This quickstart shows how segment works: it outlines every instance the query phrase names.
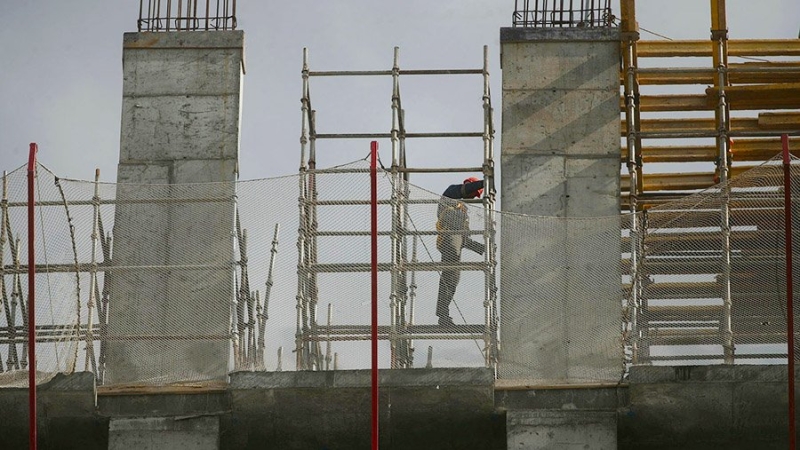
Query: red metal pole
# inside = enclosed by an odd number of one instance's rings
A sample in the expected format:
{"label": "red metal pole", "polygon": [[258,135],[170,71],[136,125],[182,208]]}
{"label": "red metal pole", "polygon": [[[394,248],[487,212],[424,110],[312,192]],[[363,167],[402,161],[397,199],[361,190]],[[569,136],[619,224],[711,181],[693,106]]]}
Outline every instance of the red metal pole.
{"label": "red metal pole", "polygon": [[379,407],[378,370],[378,304],[377,287],[378,283],[377,270],[378,261],[377,238],[377,157],[378,145],[377,141],[371,141],[371,164],[370,168],[371,184],[371,259],[372,263],[371,272],[371,340],[372,368],[371,378],[372,396],[372,449],[377,450],[379,446]]}
{"label": "red metal pole", "polygon": [[794,331],[793,314],[793,281],[792,258],[792,221],[791,198],[791,163],[789,151],[788,135],[783,134],[781,139],[783,148],[784,188],[785,230],[785,239],[787,299],[787,332],[788,362],[788,392],[789,414],[789,449],[794,450],[796,446],[795,399]]}
{"label": "red metal pole", "polygon": [[28,199],[27,207],[28,219],[28,335],[28,360],[29,382],[29,448],[33,450],[37,449],[37,416],[36,373],[35,306],[35,274],[34,219],[35,203],[34,190],[36,163],[36,155],[38,148],[37,143],[31,143],[30,146],[27,177]]}
{"label": "red metal pole", "polygon": [[370,168],[371,184],[371,260],[372,264],[371,271],[371,339],[372,369],[371,375],[372,399],[372,449],[377,450],[379,446],[379,424],[378,353],[378,285],[377,268],[378,264],[377,227],[377,157],[378,145],[377,141],[371,141],[371,164]]}

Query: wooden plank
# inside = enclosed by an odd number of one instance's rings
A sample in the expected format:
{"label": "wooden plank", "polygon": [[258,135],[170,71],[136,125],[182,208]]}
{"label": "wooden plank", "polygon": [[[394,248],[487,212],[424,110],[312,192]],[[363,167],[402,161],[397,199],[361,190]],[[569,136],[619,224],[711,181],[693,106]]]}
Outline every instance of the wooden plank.
{"label": "wooden plank", "polygon": [[[682,40],[678,41],[658,40],[639,40],[637,44],[637,56],[643,58],[676,57],[711,57],[715,43],[710,40]],[[800,39],[752,39],[748,40],[728,40],[728,56],[800,56]]]}
{"label": "wooden plank", "polygon": [[[723,269],[722,260],[717,257],[697,257],[678,260],[665,257],[649,259],[645,264],[648,275],[691,275],[706,274],[711,275],[721,273]],[[782,267],[783,259],[776,257],[737,257],[732,265],[732,278],[743,276],[749,273],[763,274],[768,273],[775,273],[776,267]],[[622,275],[628,275],[630,268],[630,258],[623,258],[621,262]]]}
{"label": "wooden plank", "polygon": [[[651,330],[647,332],[646,337],[640,338],[638,341],[647,345],[696,345],[721,344],[723,336],[719,330],[682,330],[683,332],[676,330]],[[786,344],[785,331],[782,333],[762,333],[756,334],[734,333],[734,338],[737,344]],[[743,355],[736,358],[745,358],[750,355]],[[706,359],[716,359],[712,355]]]}
{"label": "wooden plank", "polygon": [[[725,88],[726,99],[731,109],[736,110],[790,109],[797,109],[800,104],[800,83],[776,83],[772,84],[734,85]],[[710,87],[705,90],[707,105],[712,108],[717,105],[719,94],[717,87]]]}
{"label": "wooden plank", "polygon": [[[765,161],[774,157],[782,152],[781,138],[749,139],[743,139],[735,139],[731,148],[734,162],[739,161]],[[789,139],[789,148],[791,153],[795,156],[800,157],[800,139]]]}
{"label": "wooden plank", "polygon": [[784,83],[793,83],[800,79],[800,61],[783,61],[779,62],[761,61],[756,62],[734,63],[729,64],[728,69],[729,82],[733,84]]}
{"label": "wooden plank", "polygon": [[[705,146],[687,145],[685,146],[646,146],[642,148],[642,162],[646,163],[665,162],[675,163],[716,161],[717,149],[713,146]],[[621,163],[627,163],[628,151],[627,147],[621,147]]]}
{"label": "wooden plank", "polygon": [[713,84],[713,80],[716,75],[714,69],[708,69],[707,73],[698,73],[695,71],[686,71],[682,72],[665,69],[663,71],[657,72],[644,72],[638,74],[638,81],[640,86],[651,85],[708,85]]}
{"label": "wooden plank", "polygon": [[[677,191],[705,189],[715,184],[715,173],[660,173],[658,174],[644,174],[643,179],[643,185],[644,191]],[[620,179],[622,192],[628,191],[630,183],[630,176],[622,174]]]}
{"label": "wooden plank", "polygon": [[[668,162],[672,163],[695,162],[714,162],[717,158],[717,147],[713,145],[687,145],[683,146],[643,146],[642,151],[642,162],[647,163]],[[739,162],[764,161],[771,159],[782,152],[782,146],[780,138],[742,138],[734,140],[731,150],[734,163]],[[790,154],[800,158],[800,139],[789,139]],[[621,163],[627,163],[628,149],[624,145],[621,149]]]}
{"label": "wooden plank", "polygon": [[[794,111],[796,112],[788,112],[772,113],[768,112],[760,113],[758,117],[759,126],[766,129],[778,129],[782,130],[789,129],[796,129],[800,130],[800,112]],[[800,107],[800,101],[795,105]]]}
{"label": "wooden plank", "polygon": [[[716,132],[716,122],[714,118],[681,118],[679,119],[643,119],[641,122],[640,131],[651,133],[674,133],[678,135],[682,133],[703,132]],[[750,132],[764,131],[759,127],[757,118],[731,118],[731,131]],[[621,120],[621,136],[626,136],[626,121],[623,117]]]}
{"label": "wooden plank", "polygon": [[[728,65],[728,79],[732,85],[748,84],[792,83],[800,79],[800,62],[791,61],[785,62],[760,62],[732,63]],[[706,86],[714,84],[717,74],[717,70],[711,67],[685,68],[676,67],[658,68],[648,68],[637,70],[637,80],[640,86],[653,85],[701,85]],[[620,72],[620,84],[624,86],[624,78],[625,74]]]}
{"label": "wooden plank", "polygon": [[225,392],[228,383],[224,381],[207,381],[205,382],[196,382],[157,386],[137,385],[97,386],[97,395],[102,396],[137,395],[170,394],[203,394]]}
{"label": "wooden plank", "polygon": [[[730,208],[730,215],[731,225],[735,227],[754,227],[766,230],[783,230],[784,211],[782,207],[763,207],[761,208]],[[709,210],[696,210],[690,209],[677,211],[673,210],[651,209],[648,218],[649,228],[654,229],[675,226],[676,217],[683,216],[696,224],[720,222],[721,212],[715,209]]]}
{"label": "wooden plank", "polygon": [[[701,111],[712,110],[713,108],[709,107],[706,96],[698,94],[696,95],[644,95],[640,96],[640,111],[645,112],[680,111]],[[621,112],[625,112],[625,96],[620,96],[620,108]]]}
{"label": "wooden plank", "polygon": [[[720,231],[716,233],[670,233],[649,235],[645,241],[649,248],[648,256],[654,256],[667,255],[678,251],[691,253],[695,251],[710,252],[722,252],[723,237]],[[746,252],[750,256],[757,254],[763,257],[776,255],[784,249],[780,246],[772,244],[781,241],[782,237],[779,230],[764,230],[760,231],[735,231],[731,233],[730,241],[732,250]]]}

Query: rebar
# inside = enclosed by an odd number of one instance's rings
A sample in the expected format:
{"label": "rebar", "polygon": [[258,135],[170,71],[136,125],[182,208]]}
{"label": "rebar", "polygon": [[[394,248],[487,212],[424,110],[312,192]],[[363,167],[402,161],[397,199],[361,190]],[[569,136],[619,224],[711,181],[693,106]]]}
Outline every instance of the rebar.
{"label": "rebar", "polygon": [[608,27],[612,26],[614,18],[612,13],[610,0],[563,0],[550,2],[546,0],[515,0],[515,6],[512,18],[512,26],[517,27]]}
{"label": "rebar", "polygon": [[[186,0],[184,5],[183,0],[162,2],[161,0],[140,0],[139,15],[137,22],[137,28],[139,32],[199,31],[226,30],[235,30],[237,25],[236,12],[236,0]],[[204,15],[198,15],[198,7],[201,2],[205,3]],[[147,1],[147,8],[143,7]],[[212,3],[214,4],[212,15]]]}

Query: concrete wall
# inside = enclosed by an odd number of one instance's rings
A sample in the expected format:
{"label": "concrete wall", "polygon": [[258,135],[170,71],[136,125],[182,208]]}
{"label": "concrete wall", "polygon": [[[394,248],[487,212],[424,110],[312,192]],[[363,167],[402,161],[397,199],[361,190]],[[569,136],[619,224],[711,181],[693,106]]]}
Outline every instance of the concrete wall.
{"label": "concrete wall", "polygon": [[[502,143],[502,210],[550,218],[535,219],[503,218],[501,225],[501,338],[503,345],[499,374],[501,378],[561,380],[612,381],[621,377],[621,346],[619,342],[621,292],[619,200],[620,147],[619,94],[619,35],[616,29],[549,29],[503,28],[501,34],[503,82]],[[584,218],[566,222],[557,218]]]}
{"label": "concrete wall", "polygon": [[[614,412],[619,450],[713,449],[786,449],[788,444],[788,402],[786,366],[705,366],[697,367],[634,367],[628,385],[549,389],[507,385],[495,387],[490,372],[485,369],[418,369],[381,371],[381,449],[484,449],[527,448],[519,445],[507,447],[507,442],[519,443],[535,429],[556,439],[558,432],[580,423],[603,423]],[[180,420],[206,418],[212,428],[218,423],[220,449],[369,449],[370,376],[368,371],[332,372],[234,373],[228,387],[180,394],[102,391],[96,396],[92,374],[61,375],[39,387],[39,433],[41,449],[108,449],[110,422],[122,423],[135,418],[150,418],[155,423],[172,423],[179,435]],[[28,448],[27,389],[0,389],[0,449]],[[208,437],[208,426],[198,434]]]}
{"label": "concrete wall", "polygon": [[741,365],[737,366],[658,367],[634,367],[631,372],[629,389],[630,403],[619,410],[619,449],[665,450],[678,448],[692,450],[721,448],[737,450],[756,449],[763,450],[788,448],[788,411],[787,366],[757,366]]}
{"label": "concrete wall", "polygon": [[498,409],[506,411],[507,449],[569,449],[578,448],[587,450],[616,449],[618,440],[617,411],[621,405],[627,405],[627,387],[621,386],[560,388],[556,389],[541,388],[509,389],[500,384],[495,393],[495,404]]}
{"label": "concrete wall", "polygon": [[[233,411],[222,430],[230,438],[223,441],[223,449],[364,449],[370,448],[371,409],[370,371],[339,371],[333,372],[236,373],[231,377],[230,392]],[[487,369],[406,369],[380,372],[380,449],[481,449],[494,450],[505,449],[505,419],[494,410],[492,372]]]}
{"label": "concrete wall", "polygon": [[507,411],[507,425],[508,431],[507,448],[523,450],[562,449],[579,448],[583,450],[617,450],[617,425],[615,412],[551,411],[524,411]]}
{"label": "concrete wall", "polygon": [[[230,304],[234,288],[232,283],[234,192],[238,156],[243,54],[243,33],[239,31],[215,32],[126,33],[124,37],[121,142],[114,238],[113,264],[129,269],[110,272],[110,311],[108,332],[113,338],[108,345],[105,384],[142,382],[163,383],[186,380],[224,379],[228,369]],[[131,269],[142,266],[205,266],[201,270]],[[227,182],[198,189],[175,186],[183,183]],[[165,199],[184,199],[178,203],[149,201]],[[198,340],[186,340],[187,336],[203,336]],[[124,203],[128,200],[145,200],[138,203]]]}
{"label": "concrete wall", "polygon": [[108,450],[215,450],[219,449],[219,421],[217,417],[201,417],[157,418],[159,417],[112,419],[109,425],[109,439]]}
{"label": "concrete wall", "polygon": [[[216,388],[183,388],[179,393],[139,390],[101,390],[95,406],[93,375],[87,373],[60,377],[48,386],[41,387],[40,434],[43,449],[172,448],[211,448],[217,441],[220,449],[287,449],[369,449],[371,440],[371,376],[369,371],[232,373],[229,385]],[[494,409],[493,371],[483,368],[429,369],[385,370],[380,371],[380,422],[381,450],[505,449],[505,418]],[[27,448],[27,389],[2,389],[0,393],[0,448]],[[77,393],[66,387],[78,384]]]}
{"label": "concrete wall", "polygon": [[[87,372],[67,376],[60,374],[37,388],[38,449],[61,449],[106,450],[108,440],[108,426],[109,420],[98,413],[96,406],[95,380],[93,374]],[[29,449],[29,399],[28,390],[24,388],[0,388],[0,449]]]}

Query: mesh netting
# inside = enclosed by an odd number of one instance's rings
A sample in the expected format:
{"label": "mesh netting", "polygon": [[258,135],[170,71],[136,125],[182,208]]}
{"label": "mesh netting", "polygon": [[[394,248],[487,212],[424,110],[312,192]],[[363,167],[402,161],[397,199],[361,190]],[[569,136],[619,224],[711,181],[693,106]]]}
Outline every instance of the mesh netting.
{"label": "mesh netting", "polygon": [[[771,162],[736,177],[732,182],[635,215],[593,218],[534,217],[496,212],[490,199],[467,201],[468,229],[436,225],[441,193],[427,191],[386,170],[379,173],[379,367],[384,368],[441,367],[493,367],[500,378],[560,383],[619,381],[631,365],[786,363],[786,342],[783,168]],[[369,369],[370,365],[370,182],[365,161],[344,166],[279,178],[238,182],[179,185],[110,184],[61,179],[39,166],[35,193],[37,364],[42,380],[58,372],[92,371],[103,385],[149,384],[157,385],[225,379],[230,371]],[[2,245],[1,386],[26,383],[27,229],[26,170],[20,168],[5,177]],[[443,258],[442,239],[453,235],[467,243],[458,256]]]}
{"label": "mesh netting", "polygon": [[[633,364],[705,365],[714,364],[785,364],[787,352],[787,298],[784,181],[784,170],[779,160],[773,160],[739,175],[730,182],[666,205],[651,209],[635,218],[638,231],[630,234],[624,246],[629,297],[628,311],[632,321],[629,343]],[[800,167],[792,165],[792,232],[797,233],[794,225],[800,218],[795,207],[800,189],[797,182]],[[641,237],[632,257],[631,237],[637,234]],[[792,258],[797,261],[795,249]]]}
{"label": "mesh netting", "polygon": [[525,379],[532,383],[619,381],[623,367],[621,337],[622,322],[621,307],[622,292],[619,254],[621,217],[574,218],[542,217],[499,214],[501,236],[501,343],[499,377],[510,379]]}

